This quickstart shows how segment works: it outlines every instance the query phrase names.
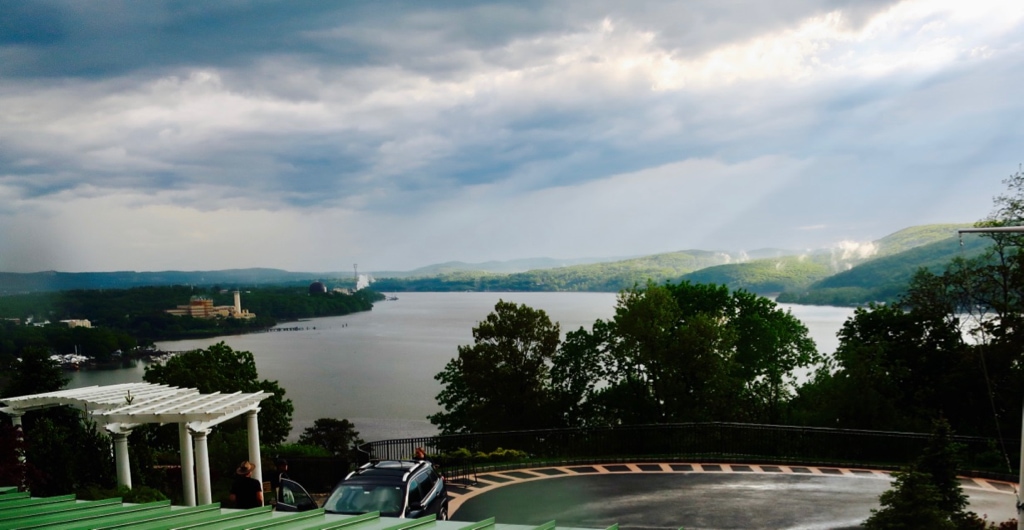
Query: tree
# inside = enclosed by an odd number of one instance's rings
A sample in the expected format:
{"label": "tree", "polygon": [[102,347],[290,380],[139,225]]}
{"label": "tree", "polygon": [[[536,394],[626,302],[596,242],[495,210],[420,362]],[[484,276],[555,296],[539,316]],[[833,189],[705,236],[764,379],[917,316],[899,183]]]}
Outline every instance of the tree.
{"label": "tree", "polygon": [[754,413],[756,421],[779,422],[783,414],[782,406],[794,396],[796,389],[795,370],[817,366],[823,361],[804,324],[768,299],[742,290],[732,292],[729,325],[735,336],[735,363],[738,379],[744,382],[744,399]]}
{"label": "tree", "polygon": [[325,449],[335,456],[350,456],[351,452],[364,442],[359,437],[359,432],[355,430],[355,426],[346,419],[321,418],[314,421],[313,426],[307,427],[299,437],[298,443],[302,445],[310,445],[320,447]]}
{"label": "tree", "polygon": [[939,495],[939,506],[958,526],[972,515],[967,511],[968,499],[964,493],[957,477],[960,461],[959,453],[961,446],[952,440],[952,430],[950,424],[944,419],[939,419],[934,422],[929,442],[925,449],[914,463],[914,469],[927,474]]}
{"label": "tree", "polygon": [[589,331],[582,328],[567,334],[566,338],[553,356],[550,375],[555,409],[560,415],[559,424],[563,426],[584,427],[594,424],[601,425],[605,423],[599,419],[596,396],[600,393],[601,385],[607,378],[605,371],[612,327],[608,322],[598,319]]}
{"label": "tree", "polygon": [[658,286],[650,283],[644,288],[635,288],[621,292],[613,321],[614,329],[609,368],[610,384],[601,397],[605,409],[614,407],[613,402],[621,400],[626,407],[620,409],[619,416],[624,423],[692,421],[705,421],[731,418],[723,416],[738,408],[740,382],[734,378],[735,369],[730,349],[734,339],[724,317],[729,298],[728,289],[723,287],[684,283],[680,285],[689,292],[681,295],[672,285]]}
{"label": "tree", "polygon": [[591,332],[582,329],[569,335],[553,360],[555,395],[570,425],[608,425],[692,421],[779,421],[796,388],[795,370],[817,366],[822,360],[802,323],[767,299],[742,291],[731,292],[726,286],[685,283],[634,287],[620,293],[614,317],[610,322],[597,321]]}
{"label": "tree", "polygon": [[910,528],[946,528],[964,530],[984,527],[983,521],[972,512],[967,511],[968,501],[957,478],[957,473],[960,461],[958,453],[961,447],[952,440],[952,431],[948,422],[943,419],[934,421],[928,444],[920,456],[898,475],[894,487],[882,494],[880,498],[882,510],[873,510],[873,514],[863,526],[876,530],[890,530]]}
{"label": "tree", "polygon": [[[261,443],[271,445],[283,442],[290,431],[292,414],[294,409],[291,400],[285,398],[285,390],[275,381],[259,380],[252,352],[235,350],[221,342],[204,349],[196,350],[177,355],[165,363],[148,366],[143,379],[147,382],[194,388],[203,393],[257,392],[262,391],[269,393],[270,397],[263,400],[260,405],[259,427]],[[218,429],[241,429],[246,427],[241,422],[230,422]]]}
{"label": "tree", "polygon": [[13,361],[7,380],[0,393],[1,397],[11,397],[50,392],[60,390],[67,384],[68,380],[58,363],[50,359],[50,352],[41,347],[29,347],[22,350],[19,354],[20,358]]}
{"label": "tree", "polygon": [[71,493],[92,487],[113,488],[116,482],[114,461],[110,437],[93,423],[84,420],[80,411],[64,407],[36,412],[24,418],[26,430],[26,460],[39,469],[40,474],[37,480],[29,483],[29,490],[36,496],[50,496]]}
{"label": "tree", "polygon": [[[973,258],[962,257],[952,260],[940,274],[920,269],[894,303],[860,308],[844,325],[835,357],[837,370],[822,375],[801,391],[805,419],[810,423],[840,427],[924,431],[935,418],[944,417],[961,433],[1002,437],[1003,433],[1020,432],[1020,406],[1024,385],[1024,352],[1021,348],[1024,321],[1024,234],[994,231],[983,235],[994,243],[982,254]],[[1024,173],[1019,170],[1005,181],[1007,192],[994,198],[995,209],[989,217],[975,224],[979,227],[1004,227],[1024,225]]]}
{"label": "tree", "polygon": [[947,513],[940,508],[941,497],[935,486],[931,483],[929,474],[908,469],[896,475],[894,487],[882,494],[880,498],[881,510],[872,510],[872,514],[862,526],[869,530],[905,530],[910,529],[955,530],[956,526],[949,518]]}
{"label": "tree", "polygon": [[[23,417],[24,441],[14,439],[0,451],[0,460],[17,459],[15,451],[23,450],[28,466],[14,469],[15,474],[24,472],[27,483],[33,494],[43,496],[70,493],[91,486],[113,487],[114,473],[110,438],[93,424],[84,420],[81,412],[65,407],[36,411]],[[0,395],[10,397],[50,392],[62,389],[68,380],[59,365],[49,358],[51,353],[41,346],[29,346],[20,351],[18,360],[12,363],[7,381]],[[13,429],[4,435],[15,435]],[[0,468],[8,467],[0,461]]]}
{"label": "tree", "polygon": [[458,346],[458,356],[447,363],[443,371],[434,376],[444,386],[436,399],[444,411],[428,416],[429,420],[445,433],[494,431],[552,427],[557,421],[553,408],[548,365],[559,345],[560,335],[559,325],[552,322],[544,311],[499,300],[493,311],[473,329],[474,345]]}

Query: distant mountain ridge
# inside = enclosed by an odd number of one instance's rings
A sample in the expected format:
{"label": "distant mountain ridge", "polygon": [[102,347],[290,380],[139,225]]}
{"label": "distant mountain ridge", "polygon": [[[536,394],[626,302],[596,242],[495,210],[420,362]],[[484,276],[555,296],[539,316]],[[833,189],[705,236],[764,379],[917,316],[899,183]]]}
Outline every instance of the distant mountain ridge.
{"label": "distant mountain ridge", "polygon": [[631,258],[625,257],[616,258],[586,258],[566,259],[544,258],[532,258],[503,261],[491,261],[479,263],[469,263],[458,261],[453,261],[430,265],[407,271],[376,271],[371,274],[380,277],[410,277],[433,276],[463,272],[513,273],[526,272],[532,270],[547,269],[604,262]]}
{"label": "distant mountain ridge", "polygon": [[119,289],[132,287],[178,285],[214,285],[221,284],[234,286],[251,285],[285,284],[306,281],[314,281],[325,274],[294,272],[268,268],[250,268],[209,271],[165,271],[147,272],[127,271],[70,273],[66,272],[48,271],[32,273],[16,273],[0,272],[0,294],[7,294],[46,291],[58,291],[82,289]]}
{"label": "distant mountain ridge", "polygon": [[[893,296],[919,267],[937,268],[961,251],[954,243],[956,230],[969,224],[943,224],[909,227],[872,242],[845,242],[834,247],[804,251],[769,248],[743,252],[688,250],[628,258],[588,258],[570,259],[534,258],[473,264],[454,261],[398,272],[369,272],[377,278],[373,286],[378,291],[591,291],[614,292],[642,283],[686,280],[704,283],[718,283],[762,294],[779,294],[779,300],[813,304],[856,304]],[[332,286],[354,287],[356,280],[352,272],[296,272],[267,268],[250,268],[210,271],[108,272],[68,273],[52,271],[33,273],[0,273],[0,294],[87,289],[103,289],[171,285],[220,285],[226,288],[265,285],[284,285],[324,281]],[[986,240],[975,237],[969,252],[980,252]]]}

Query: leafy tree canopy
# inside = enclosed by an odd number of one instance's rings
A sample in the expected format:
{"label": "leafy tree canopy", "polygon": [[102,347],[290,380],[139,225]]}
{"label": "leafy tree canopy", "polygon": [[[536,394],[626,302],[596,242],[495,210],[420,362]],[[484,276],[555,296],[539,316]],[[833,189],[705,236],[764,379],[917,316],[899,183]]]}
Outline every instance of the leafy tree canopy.
{"label": "leafy tree canopy", "polygon": [[948,422],[942,419],[934,422],[928,445],[919,457],[898,475],[893,487],[880,496],[882,509],[873,511],[872,515],[863,526],[868,529],[891,530],[910,528],[942,528],[964,530],[984,528],[984,522],[975,513],[967,511],[968,501],[957,478],[960,446],[952,441],[952,431]]}
{"label": "leafy tree canopy", "polygon": [[475,344],[459,347],[458,353],[435,378],[445,387],[437,398],[444,411],[429,417],[447,433],[590,425],[605,425],[714,420],[778,422],[796,387],[795,370],[815,368],[822,361],[803,324],[766,298],[720,286],[683,283],[635,287],[620,294],[615,316],[610,322],[597,321],[591,330],[582,329],[569,333],[564,342],[559,342],[559,329],[543,311],[500,301],[488,317],[474,329]]}
{"label": "leafy tree canopy", "polygon": [[355,430],[355,426],[346,419],[321,418],[314,421],[313,426],[306,428],[300,436],[298,441],[299,445],[309,445],[322,448],[336,456],[348,455],[364,442],[359,437],[359,432]]}
{"label": "leafy tree canopy", "polygon": [[544,311],[500,300],[492,312],[473,329],[474,345],[458,346],[458,356],[447,363],[444,370],[434,377],[444,386],[436,398],[444,410],[428,417],[430,421],[441,428],[443,433],[528,429],[554,426],[547,366],[559,345],[560,325],[552,322]]}
{"label": "leafy tree canopy", "polygon": [[11,397],[56,391],[61,389],[68,383],[68,379],[59,365],[50,359],[50,352],[42,347],[32,346],[26,348],[20,352],[20,358],[9,359],[9,364],[3,376],[0,376],[0,397]]}
{"label": "leafy tree canopy", "polygon": [[683,283],[637,287],[621,292],[613,320],[596,324],[591,332],[580,330],[570,334],[553,361],[554,385],[560,402],[579,411],[569,422],[582,420],[583,424],[606,424],[722,420],[775,422],[781,418],[783,406],[796,390],[795,370],[815,367],[822,362],[802,323],[767,299],[744,291],[731,291],[722,285]]}

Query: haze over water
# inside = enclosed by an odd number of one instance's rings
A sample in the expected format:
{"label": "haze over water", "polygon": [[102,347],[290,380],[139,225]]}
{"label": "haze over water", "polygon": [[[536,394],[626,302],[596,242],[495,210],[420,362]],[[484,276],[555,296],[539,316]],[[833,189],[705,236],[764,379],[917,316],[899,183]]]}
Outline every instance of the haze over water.
{"label": "haze over water", "polygon": [[[399,293],[397,301],[378,302],[371,311],[339,317],[327,317],[279,324],[278,328],[305,328],[297,330],[156,343],[161,350],[180,351],[202,348],[223,341],[234,349],[253,352],[260,378],[278,381],[294,404],[292,440],[319,418],[345,418],[354,422],[363,439],[367,441],[437,434],[425,416],[439,411],[434,397],[441,389],[434,377],[457,352],[457,346],[472,343],[472,328],[492,311],[499,298],[546,311],[551,319],[560,323],[563,334],[614,316],[615,293]],[[853,309],[781,304],[806,324],[820,351],[832,353],[838,344],[835,334]],[[142,381],[144,364],[132,368],[75,372],[69,387]]]}

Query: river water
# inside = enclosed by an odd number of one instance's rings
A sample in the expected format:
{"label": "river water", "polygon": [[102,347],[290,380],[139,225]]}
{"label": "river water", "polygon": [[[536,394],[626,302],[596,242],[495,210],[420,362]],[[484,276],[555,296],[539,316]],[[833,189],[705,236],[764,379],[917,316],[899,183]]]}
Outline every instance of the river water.
{"label": "river water", "polygon": [[[278,381],[294,404],[292,441],[318,418],[345,418],[353,422],[365,441],[433,435],[438,432],[425,418],[439,409],[434,398],[441,388],[433,378],[457,352],[457,346],[472,343],[472,328],[490,313],[499,299],[544,310],[552,320],[560,323],[563,333],[592,325],[597,320],[613,317],[616,295],[612,293],[473,293],[399,293],[397,300],[376,303],[372,311],[337,317],[328,317],[281,324],[277,327],[300,329],[197,340],[159,342],[157,347],[170,352],[204,348],[221,340],[236,350],[252,351],[260,378]],[[780,304],[804,322],[821,352],[832,353],[839,344],[835,334],[853,310],[848,308]],[[74,371],[69,388],[143,381],[145,362],[132,367],[112,370]]]}

